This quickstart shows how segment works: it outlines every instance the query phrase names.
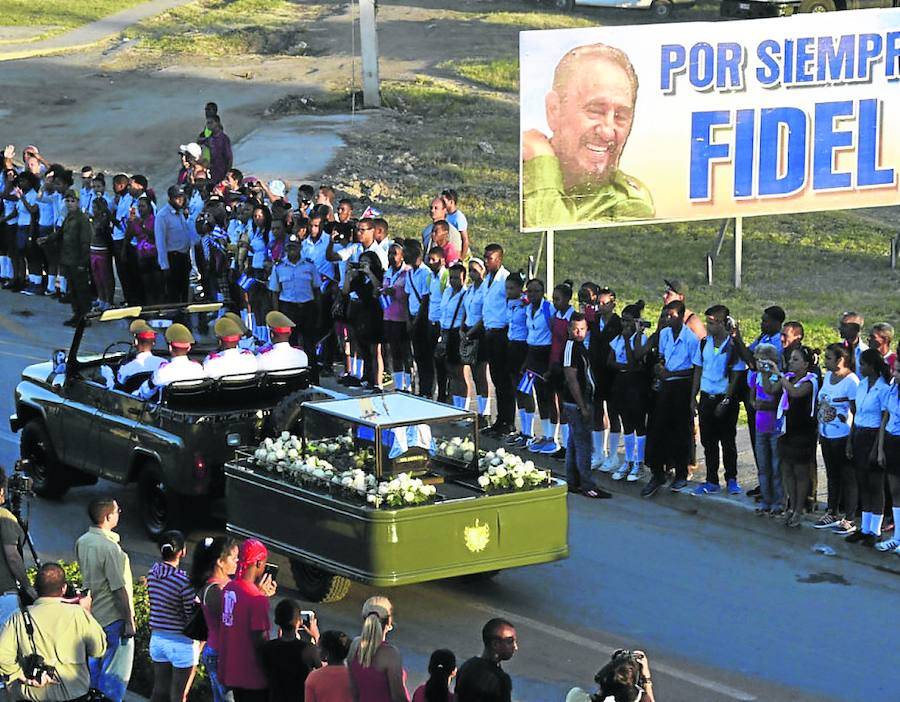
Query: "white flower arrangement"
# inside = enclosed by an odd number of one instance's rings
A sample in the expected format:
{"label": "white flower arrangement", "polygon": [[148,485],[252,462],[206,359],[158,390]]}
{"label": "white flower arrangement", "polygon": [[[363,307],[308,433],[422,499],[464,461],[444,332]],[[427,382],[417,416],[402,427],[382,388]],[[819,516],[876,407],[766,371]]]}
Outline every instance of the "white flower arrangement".
{"label": "white flower arrangement", "polygon": [[436,489],[434,485],[425,485],[421,479],[411,477],[406,473],[401,473],[392,480],[378,483],[377,488],[369,491],[366,497],[368,503],[376,507],[386,506],[395,507],[410,506],[431,501],[436,495]]}
{"label": "white flower arrangement", "polygon": [[549,471],[538,469],[531,460],[523,460],[520,456],[508,452],[502,447],[493,452],[487,452],[479,460],[479,470],[478,485],[486,491],[505,489],[512,490],[519,490],[530,489],[544,485],[550,481],[551,475]]}
{"label": "white flower arrangement", "polygon": [[469,464],[475,457],[475,446],[474,441],[470,438],[455,437],[449,440],[443,440],[437,446],[437,455],[459,461],[463,461]]}

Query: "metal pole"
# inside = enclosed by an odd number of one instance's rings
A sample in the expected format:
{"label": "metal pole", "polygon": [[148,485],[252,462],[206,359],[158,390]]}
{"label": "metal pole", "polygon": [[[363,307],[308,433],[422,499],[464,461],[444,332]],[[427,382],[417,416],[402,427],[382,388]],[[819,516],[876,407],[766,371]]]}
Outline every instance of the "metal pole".
{"label": "metal pole", "polygon": [[898,243],[898,237],[900,237],[900,234],[899,234],[890,240],[890,266],[892,270],[895,270],[897,265]]}
{"label": "metal pole", "polygon": [[734,250],[734,287],[737,289],[741,288],[742,268],[742,217],[738,215],[735,219]]}
{"label": "metal pole", "polygon": [[548,293],[552,293],[555,284],[554,281],[554,267],[555,263],[554,258],[554,245],[555,233],[553,229],[548,229],[546,233],[546,262],[547,266],[546,283],[546,289]]}
{"label": "metal pole", "polygon": [[359,6],[360,12],[360,41],[362,64],[363,90],[363,98],[364,106],[372,108],[381,106],[378,58],[379,53],[376,26],[376,13],[375,0],[360,0]]}
{"label": "metal pole", "polygon": [[707,282],[710,287],[713,283],[713,260],[712,256],[708,254],[706,258]]}

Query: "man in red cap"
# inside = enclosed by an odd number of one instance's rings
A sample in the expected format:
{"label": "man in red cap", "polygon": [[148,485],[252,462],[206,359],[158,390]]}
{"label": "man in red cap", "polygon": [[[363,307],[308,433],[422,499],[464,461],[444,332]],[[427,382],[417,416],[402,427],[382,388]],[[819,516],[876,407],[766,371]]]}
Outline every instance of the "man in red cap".
{"label": "man in red cap", "polygon": [[235,702],[268,702],[267,680],[258,657],[259,648],[268,640],[270,628],[268,598],[275,594],[276,586],[274,580],[265,573],[268,554],[266,547],[259,540],[249,539],[240,546],[238,567],[235,579],[224,587],[222,605],[222,626],[220,630],[219,673],[223,684],[233,691]]}
{"label": "man in red cap", "polygon": [[308,357],[304,351],[290,345],[289,341],[295,325],[293,321],[283,313],[273,310],[266,315],[266,323],[270,330],[271,343],[261,348],[258,353],[257,360],[260,371],[266,371],[301,368],[308,367]]}

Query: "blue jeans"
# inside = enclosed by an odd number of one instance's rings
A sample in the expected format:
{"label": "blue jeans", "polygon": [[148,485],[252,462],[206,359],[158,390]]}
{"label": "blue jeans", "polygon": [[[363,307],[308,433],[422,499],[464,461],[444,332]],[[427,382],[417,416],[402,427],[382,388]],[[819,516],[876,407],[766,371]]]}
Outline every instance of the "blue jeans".
{"label": "blue jeans", "polygon": [[780,461],[777,446],[779,434],[775,433],[757,433],[755,438],[756,458],[761,499],[761,506],[765,509],[782,509],[784,497],[780,467]]}
{"label": "blue jeans", "polygon": [[563,408],[569,427],[568,444],[566,448],[566,480],[571,489],[593,489],[594,485],[591,475],[592,435],[592,423],[585,419],[576,404],[564,403]]}
{"label": "blue jeans", "polygon": [[219,654],[207,644],[204,648],[201,654],[201,661],[207,672],[211,687],[213,698],[213,702],[233,702],[234,698],[232,692],[222,684],[218,671]]}
{"label": "blue jeans", "polygon": [[89,658],[89,667],[91,675],[91,687],[98,689],[107,697],[114,702],[122,702],[130,680],[134,651],[134,638],[122,639],[125,624],[124,620],[118,620],[104,627],[107,641],[107,651],[102,658]]}

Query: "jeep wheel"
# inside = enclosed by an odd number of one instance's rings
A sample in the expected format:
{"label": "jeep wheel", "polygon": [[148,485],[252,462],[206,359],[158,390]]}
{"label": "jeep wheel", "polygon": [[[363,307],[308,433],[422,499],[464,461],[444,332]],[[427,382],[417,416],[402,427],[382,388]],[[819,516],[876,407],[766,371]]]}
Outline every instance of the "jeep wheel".
{"label": "jeep wheel", "polygon": [[71,487],[65,472],[65,466],[59,461],[46,428],[41,420],[33,419],[27,423],[23,429],[20,442],[21,457],[29,461],[27,471],[34,481],[34,489],[37,494],[43,497],[57,498],[63,495]]}
{"label": "jeep wheel", "polygon": [[654,17],[661,20],[670,18],[673,10],[673,8],[671,0],[653,0],[650,6],[650,9]]}
{"label": "jeep wheel", "polygon": [[312,602],[330,603],[340,601],[348,594],[352,582],[344,577],[331,574],[307,563],[297,560],[291,560],[291,570],[298,590],[305,600]]}
{"label": "jeep wheel", "polygon": [[186,521],[186,512],[183,499],[172,491],[166,484],[161,469],[157,464],[153,463],[144,467],[139,476],[138,481],[139,506],[142,522],[149,536],[155,539],[168,530],[183,528]]}
{"label": "jeep wheel", "polygon": [[299,424],[301,416],[301,406],[303,402],[333,399],[332,396],[312,388],[304,388],[296,391],[286,396],[275,405],[270,416],[270,427],[271,435],[276,436],[284,431],[300,435]]}

